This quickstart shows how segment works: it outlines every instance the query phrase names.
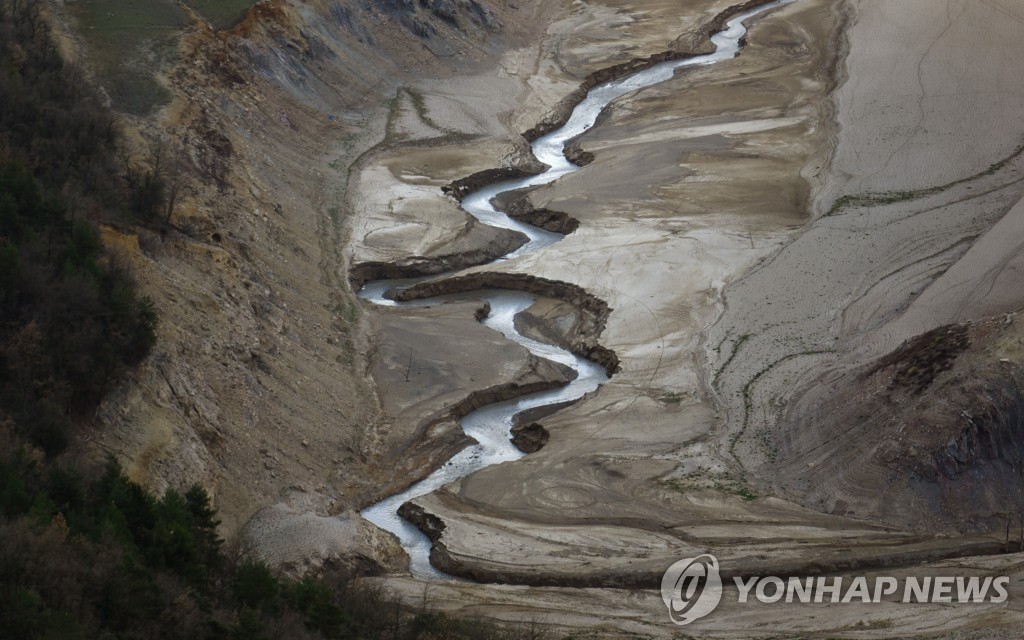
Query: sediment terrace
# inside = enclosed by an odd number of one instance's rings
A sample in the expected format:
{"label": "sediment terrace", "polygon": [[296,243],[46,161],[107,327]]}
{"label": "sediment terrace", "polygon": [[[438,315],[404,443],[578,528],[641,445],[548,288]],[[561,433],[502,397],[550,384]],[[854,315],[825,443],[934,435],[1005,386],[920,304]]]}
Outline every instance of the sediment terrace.
{"label": "sediment terrace", "polygon": [[[1021,11],[1007,0],[944,3],[801,0],[756,23],[741,57],[620,99],[570,150],[587,168],[507,206],[555,228],[579,224],[567,239],[542,253],[472,270],[473,283],[557,282],[610,308],[586,311],[565,289],[542,298],[516,322],[525,332],[593,346],[597,328],[619,371],[599,395],[540,420],[550,435],[546,447],[520,461],[475,475],[415,504],[444,528],[437,540],[450,570],[485,580],[559,586],[430,585],[430,603],[439,608],[613,634],[673,635],[657,592],[642,588],[682,554],[713,550],[731,572],[820,571],[920,562],[992,549],[996,504],[1009,500],[1015,452],[978,446],[979,438],[1010,435],[1020,377],[1019,286],[1021,95]],[[97,416],[108,427],[86,446],[98,456],[114,453],[156,488],[202,481],[213,488],[230,537],[244,528],[255,553],[296,570],[344,557],[393,572],[384,584],[419,603],[425,584],[399,575],[404,565],[394,543],[350,512],[423,474],[463,444],[451,408],[511,384],[552,384],[562,376],[478,324],[474,302],[414,313],[361,309],[347,286],[370,278],[429,273],[487,262],[522,239],[474,225],[441,189],[466,176],[489,181],[502,171],[536,171],[521,134],[556,124],[589,79],[658,56],[705,51],[707,33],[736,0],[626,0],[495,3],[452,24],[411,3],[388,3],[386,12],[351,3],[273,1],[228,33],[197,32],[182,45],[189,61],[170,76],[176,99],[160,116],[160,126],[187,134],[187,151],[204,173],[200,190],[187,195],[165,237],[119,237],[163,318],[159,351]],[[779,628],[830,636],[914,635],[942,628],[1014,636],[1022,620],[1017,579],[1008,607],[738,608],[726,606],[698,632],[736,638]],[[919,354],[927,371],[949,348],[916,349],[915,335],[951,325],[970,343],[917,394],[913,359],[886,361],[889,353]],[[1022,573],[1018,554],[927,562],[914,572]],[[891,431],[931,404],[948,420],[896,446]],[[857,421],[867,394],[889,421]],[[1000,489],[977,500],[954,489],[989,486]],[[943,498],[919,499],[940,475]],[[909,504],[908,519],[883,507]],[[969,499],[976,513],[952,513]],[[906,467],[935,473],[900,477]],[[982,394],[963,381],[985,380]],[[842,446],[823,457],[820,443]]]}
{"label": "sediment terrace", "polygon": [[[871,286],[872,269],[900,268],[893,256],[907,246],[927,258],[946,240],[895,227],[878,205],[903,204],[841,197],[866,193],[900,202],[935,196],[930,187],[955,183],[951,191],[980,191],[981,201],[961,206],[986,212],[958,233],[970,239],[1005,218],[1014,203],[1013,162],[1000,163],[1019,143],[996,143],[983,156],[964,154],[940,176],[929,169],[901,180],[913,157],[897,132],[937,144],[920,129],[971,106],[944,94],[962,78],[940,58],[958,45],[941,39],[987,29],[992,41],[980,56],[999,68],[973,79],[966,92],[1002,91],[1014,68],[1004,46],[1016,28],[961,2],[953,13],[927,17],[925,8],[907,9],[899,24],[910,36],[882,55],[875,43],[883,10],[869,2],[826,3],[805,0],[780,10],[754,25],[746,51],[733,62],[694,71],[619,100],[572,148],[588,161],[582,171],[528,193],[514,208],[557,213],[580,224],[564,241],[537,254],[471,270],[477,282],[500,281],[507,274],[568,282],[606,302],[610,309],[600,341],[619,357],[619,373],[597,394],[542,421],[551,438],[543,449],[517,462],[487,469],[415,502],[408,510],[435,532],[437,557],[447,571],[490,582],[587,587],[651,587],[674,559],[710,550],[731,574],[832,572],[867,567],[920,566],[920,571],[977,564],[1009,571],[1020,560],[1013,555],[936,565],[936,559],[1006,551],[989,526],[967,527],[925,504],[929,518],[911,522],[850,506],[849,493],[822,498],[808,491],[802,468],[826,476],[850,458],[840,456],[820,467],[801,456],[786,403],[821,374],[815,367],[851,354],[865,367],[929,325],[926,321],[871,353],[856,338],[833,339],[853,312],[838,283]],[[486,607],[495,615],[511,615],[523,601],[564,626],[609,624],[617,630],[663,635],[672,631],[658,626],[661,605],[656,593],[584,592],[569,589],[528,591],[440,585],[431,593],[448,608]],[[1018,609],[979,607],[960,620],[936,609],[894,620],[892,611],[856,609],[813,622],[814,614],[785,609],[761,619],[763,623],[831,632],[858,621],[914,633],[930,615],[952,628],[1015,624]],[[919,88],[906,103],[942,102],[936,112],[920,107],[918,129],[906,129],[896,104],[864,121],[871,100],[890,100],[899,81]],[[913,487],[884,493],[890,476],[869,471],[841,488],[877,505],[913,499]],[[411,159],[381,156],[396,180],[416,169],[416,180],[441,186],[456,178],[446,168],[430,176],[429,152]],[[839,218],[867,205],[895,246],[881,251],[871,233],[848,247],[857,232]],[[844,414],[819,396],[816,421],[799,426],[821,440],[843,427]],[[911,298],[962,254],[955,251],[943,263],[915,272],[912,287],[886,287],[885,296]],[[548,299],[530,313],[550,334],[571,306]],[[762,614],[737,615],[704,628],[715,634],[740,634]],[[1021,96],[1011,91],[986,112],[995,122],[1010,117]],[[971,133],[947,125],[941,144],[955,150]],[[875,185],[849,177],[871,172],[889,177]],[[881,71],[893,65],[922,74],[920,79]],[[897,318],[909,305],[890,300],[887,317]],[[390,579],[388,584],[413,594],[417,583]],[[814,317],[827,341],[796,317]],[[791,263],[784,258],[803,242],[808,249]],[[977,269],[991,280],[1006,270]],[[703,32],[695,24],[687,32],[690,43]],[[866,153],[864,140],[886,140]],[[594,6],[590,20],[610,19]],[[892,133],[877,132],[881,122],[891,122]],[[823,216],[838,201],[840,214]],[[390,249],[401,259],[401,242]],[[874,79],[865,91],[860,77]],[[775,338],[780,329],[793,340]]]}

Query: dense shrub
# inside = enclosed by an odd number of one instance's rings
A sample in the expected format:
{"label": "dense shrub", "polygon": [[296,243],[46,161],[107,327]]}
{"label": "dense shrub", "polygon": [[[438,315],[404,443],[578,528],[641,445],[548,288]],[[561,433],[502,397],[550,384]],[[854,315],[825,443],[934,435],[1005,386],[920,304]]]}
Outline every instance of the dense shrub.
{"label": "dense shrub", "polygon": [[265,565],[250,560],[236,561],[224,553],[215,529],[218,523],[207,492],[197,485],[182,493],[172,489],[158,497],[127,478],[115,462],[90,475],[48,460],[17,441],[8,430],[0,429],[0,639],[173,638],[200,640],[217,638],[374,639],[412,640],[539,637],[537,626],[501,627],[479,621],[458,620],[423,608],[411,610],[390,599],[384,591],[350,581],[349,576],[308,577],[298,581],[277,577]]}
{"label": "dense shrub", "polygon": [[156,318],[151,301],[136,294],[130,274],[103,248],[92,220],[123,218],[122,202],[128,202],[133,190],[115,161],[118,136],[113,117],[96,98],[78,70],[62,63],[39,15],[37,1],[0,2],[0,162],[0,419],[10,420],[20,432],[51,456],[65,448],[74,419],[94,408],[111,383],[147,354],[154,341]]}

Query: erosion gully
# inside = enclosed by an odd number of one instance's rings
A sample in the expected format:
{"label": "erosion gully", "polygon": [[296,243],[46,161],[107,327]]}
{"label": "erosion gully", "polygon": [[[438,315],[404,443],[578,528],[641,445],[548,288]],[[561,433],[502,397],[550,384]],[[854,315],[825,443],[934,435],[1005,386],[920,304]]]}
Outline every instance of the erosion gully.
{"label": "erosion gully", "polygon": [[[506,290],[482,290],[471,293],[473,298],[487,300],[491,314],[482,322],[537,356],[568,366],[578,377],[563,387],[485,406],[462,417],[461,427],[476,443],[462,450],[428,476],[405,490],[364,509],[361,516],[397,536],[410,558],[410,573],[421,579],[454,580],[430,564],[431,540],[397,513],[402,504],[486,467],[518,459],[524,456],[510,441],[510,429],[515,426],[516,416],[527,410],[575,401],[598,389],[609,378],[604,367],[555,345],[536,341],[520,334],[514,326],[515,316],[533,304],[536,296],[525,292]],[[526,235],[530,241],[495,261],[502,261],[545,249],[565,237],[510,218],[492,205],[492,199],[503,192],[548,184],[579,169],[563,154],[566,143],[590,129],[603,109],[612,101],[625,94],[669,80],[681,68],[711,65],[737,56],[747,31],[744,22],[757,15],[796,0],[779,0],[757,6],[730,19],[724,29],[710,37],[716,48],[713,53],[664,62],[627,76],[593,87],[575,108],[563,126],[532,142],[532,153],[549,168],[538,175],[495,183],[464,196],[462,207],[483,224],[517,231]],[[359,292],[361,298],[378,305],[409,307],[438,305],[454,299],[465,299],[468,293],[397,303],[385,294],[408,288],[425,280],[450,277],[453,273],[427,278],[376,281],[365,284]]]}

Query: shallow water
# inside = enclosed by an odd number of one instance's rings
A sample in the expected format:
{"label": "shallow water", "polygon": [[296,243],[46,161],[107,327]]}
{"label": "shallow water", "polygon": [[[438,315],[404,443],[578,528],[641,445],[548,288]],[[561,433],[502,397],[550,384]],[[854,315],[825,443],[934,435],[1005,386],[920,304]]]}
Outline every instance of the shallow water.
{"label": "shallow water", "polygon": [[[428,562],[432,543],[424,534],[396,513],[403,503],[436,490],[447,484],[485,467],[521,458],[525,455],[511,444],[509,431],[514,425],[514,417],[524,410],[576,400],[595,390],[608,379],[603,367],[558,347],[529,339],[515,331],[514,316],[534,303],[534,295],[517,291],[489,290],[471,294],[490,302],[491,314],[482,324],[498,331],[536,355],[566,365],[577,372],[578,377],[565,387],[483,407],[465,416],[460,423],[464,431],[479,443],[463,450],[427,477],[404,491],[364,509],[360,515],[378,526],[395,534],[410,557],[412,575],[421,578],[453,580]],[[627,77],[594,87],[574,110],[566,124],[532,143],[533,154],[549,167],[544,173],[525,178],[498,182],[467,195],[462,202],[463,208],[484,224],[518,231],[530,238],[528,243],[498,260],[505,260],[542,249],[565,237],[512,219],[491,206],[492,197],[506,191],[547,184],[579,169],[564,156],[564,146],[569,141],[592,127],[601,111],[613,100],[630,92],[668,80],[680,68],[707,65],[734,57],[740,49],[740,41],[747,31],[742,22],[763,12],[796,0],[778,0],[741,14],[727,22],[726,28],[711,37],[716,49],[714,53],[660,64]],[[388,290],[406,288],[427,278],[368,282],[359,293],[360,297],[377,304],[389,306],[428,306],[443,303],[452,296],[398,303],[383,296]]]}

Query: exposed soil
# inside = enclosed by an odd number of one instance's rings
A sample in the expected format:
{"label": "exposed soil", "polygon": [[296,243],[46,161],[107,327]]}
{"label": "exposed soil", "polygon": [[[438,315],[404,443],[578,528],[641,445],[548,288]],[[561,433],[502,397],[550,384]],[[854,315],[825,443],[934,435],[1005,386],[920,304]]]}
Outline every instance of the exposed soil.
{"label": "exposed soil", "polygon": [[483,471],[403,507],[437,541],[433,558],[451,574],[531,586],[430,584],[431,603],[441,610],[520,620],[536,615],[565,633],[674,637],[655,585],[673,560],[711,551],[729,575],[822,573],[898,567],[917,573],[952,571],[1014,575],[1008,606],[746,607],[728,603],[694,632],[738,639],[782,630],[814,637],[1013,636],[1024,622],[1021,555],[974,556],[1010,550],[1006,532],[1021,503],[1022,292],[1024,214],[1021,147],[1024,105],[1019,11],[1003,0],[954,0],[938,12],[932,3],[802,0],[756,19],[742,55],[712,68],[698,68],[617,101],[569,150],[585,169],[502,204],[515,215],[571,235],[534,256],[485,265],[522,238],[476,226],[457,206],[458,198],[486,181],[536,171],[524,141],[558,125],[588,86],[660,60],[708,50],[707,34],[740,9],[732,0],[610,0],[453,3],[455,14],[411,3],[303,3],[269,0],[228,33],[196,28],[181,41],[182,62],[167,77],[176,98],[156,119],[132,121],[140,136],[168,132],[180,141],[192,183],[163,234],[106,232],[106,242],[120,247],[161,314],[160,341],[152,357],[101,408],[82,448],[99,457],[114,454],[154,489],[202,482],[213,489],[226,535],[286,571],[302,572],[330,563],[393,574],[384,583],[411,601],[424,598],[424,584],[398,574],[405,565],[392,539],[369,527],[351,510],[408,485],[466,444],[456,419],[477,405],[565,382],[566,371],[525,354],[476,322],[487,310],[474,300],[430,310],[380,310],[359,304],[351,289],[368,278],[429,274],[479,264],[467,273],[406,290],[403,299],[497,286],[529,291],[542,297],[516,321],[527,333],[558,341],[617,373],[600,391],[552,415],[520,418],[535,454]]}

